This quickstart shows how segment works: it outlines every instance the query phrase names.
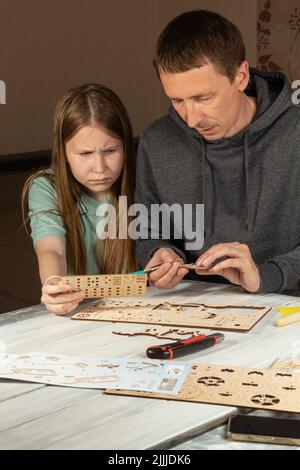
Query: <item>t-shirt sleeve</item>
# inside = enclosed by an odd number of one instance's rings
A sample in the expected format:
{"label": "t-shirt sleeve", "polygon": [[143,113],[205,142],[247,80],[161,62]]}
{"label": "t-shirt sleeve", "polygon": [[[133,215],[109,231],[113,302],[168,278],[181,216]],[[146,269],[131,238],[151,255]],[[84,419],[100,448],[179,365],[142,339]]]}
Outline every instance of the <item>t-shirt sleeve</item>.
{"label": "t-shirt sleeve", "polygon": [[65,239],[65,235],[66,231],[59,213],[58,208],[57,194],[47,177],[37,177],[32,183],[29,190],[28,201],[29,215],[31,231],[31,236],[35,247],[37,241],[45,237],[52,236],[56,236]]}

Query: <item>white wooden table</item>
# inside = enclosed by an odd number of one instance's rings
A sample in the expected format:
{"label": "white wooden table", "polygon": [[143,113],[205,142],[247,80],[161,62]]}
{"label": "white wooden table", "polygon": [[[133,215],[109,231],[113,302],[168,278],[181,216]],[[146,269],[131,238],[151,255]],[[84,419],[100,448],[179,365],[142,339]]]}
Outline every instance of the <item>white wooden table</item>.
{"label": "white wooden table", "polygon": [[[167,449],[224,423],[236,409],[229,407],[131,397],[105,395],[101,390],[74,389],[35,384],[0,381],[0,449]],[[145,358],[146,348],[160,341],[146,336],[132,337],[121,336],[112,334],[115,324],[101,322],[77,321],[47,313],[41,305],[0,315],[0,339],[5,345],[7,353],[22,353],[31,351],[103,357],[126,357]],[[181,362],[205,362],[246,366],[262,366],[270,364],[276,357],[283,357],[290,352],[294,342],[300,339],[300,323],[281,328],[274,327],[274,320],[278,314],[275,310],[271,312],[248,333],[225,332],[225,341],[210,349],[181,358]],[[299,304],[300,298],[274,294],[262,295],[251,295],[231,285],[184,281],[173,291],[159,291],[153,288],[149,288],[149,297],[168,300],[197,301],[203,303],[279,306]]]}

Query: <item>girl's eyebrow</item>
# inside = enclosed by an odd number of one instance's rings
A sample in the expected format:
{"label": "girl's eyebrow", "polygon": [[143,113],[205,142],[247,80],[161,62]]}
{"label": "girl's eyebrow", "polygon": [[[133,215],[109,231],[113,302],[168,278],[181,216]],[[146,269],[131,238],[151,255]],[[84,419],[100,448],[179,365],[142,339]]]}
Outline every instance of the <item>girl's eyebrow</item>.
{"label": "girl's eyebrow", "polygon": [[[99,149],[103,151],[109,149],[117,148],[121,146],[122,145],[121,142],[115,142],[117,143],[106,144],[102,147]],[[95,152],[96,149],[94,148],[82,146],[78,145],[78,147],[74,150],[77,152]]]}
{"label": "girl's eyebrow", "polygon": [[102,147],[102,150],[104,150],[108,148],[115,148],[120,146],[122,144],[119,142],[114,142],[116,143],[107,144]]}

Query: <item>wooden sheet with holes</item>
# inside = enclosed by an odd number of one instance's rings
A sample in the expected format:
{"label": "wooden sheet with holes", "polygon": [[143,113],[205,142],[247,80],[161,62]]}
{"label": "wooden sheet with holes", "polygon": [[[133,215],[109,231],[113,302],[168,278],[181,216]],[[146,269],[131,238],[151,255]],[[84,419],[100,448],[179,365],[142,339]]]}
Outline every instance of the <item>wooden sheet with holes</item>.
{"label": "wooden sheet with holes", "polygon": [[147,292],[147,274],[141,274],[136,275],[132,274],[127,274],[125,275],[97,275],[75,276],[62,276],[61,278],[63,282],[71,286],[73,290],[77,291],[81,290],[85,292],[85,298],[104,297],[133,296],[144,296]]}
{"label": "wooden sheet with holes", "polygon": [[240,367],[204,364],[194,364],[189,374],[177,395],[172,395],[167,393],[168,384],[166,384],[166,394],[159,394],[139,392],[106,390],[105,393],[112,394],[173,400],[180,401],[194,402],[260,409],[273,410],[291,412],[300,412],[300,374],[283,371],[267,369],[244,368]]}
{"label": "wooden sheet with holes", "polygon": [[182,304],[160,301],[137,301],[123,300],[103,299],[99,302],[91,306],[84,308],[78,313],[73,316],[72,319],[79,320],[90,320],[132,323],[155,324],[186,327],[201,328],[244,332],[248,331],[272,309],[268,307],[258,306],[218,305],[210,305],[191,303]]}

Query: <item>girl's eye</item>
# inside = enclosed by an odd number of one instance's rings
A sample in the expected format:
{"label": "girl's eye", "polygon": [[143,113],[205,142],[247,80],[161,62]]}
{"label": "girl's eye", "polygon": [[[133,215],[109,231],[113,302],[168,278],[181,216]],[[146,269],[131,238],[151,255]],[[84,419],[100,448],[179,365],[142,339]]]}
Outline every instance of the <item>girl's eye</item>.
{"label": "girl's eye", "polygon": [[115,148],[111,148],[113,149],[108,149],[104,150],[104,154],[107,155],[109,155],[117,151],[117,149]]}

